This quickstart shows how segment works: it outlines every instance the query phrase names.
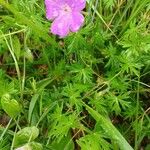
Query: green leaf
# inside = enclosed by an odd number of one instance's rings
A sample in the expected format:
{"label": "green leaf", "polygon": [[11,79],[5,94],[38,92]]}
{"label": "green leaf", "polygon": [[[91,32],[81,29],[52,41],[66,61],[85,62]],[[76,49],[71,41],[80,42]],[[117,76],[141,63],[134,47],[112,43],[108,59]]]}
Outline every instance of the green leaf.
{"label": "green leaf", "polygon": [[32,114],[35,107],[35,105],[39,97],[39,94],[35,94],[32,98],[29,106],[28,117],[28,121],[30,124],[31,120]]}
{"label": "green leaf", "polygon": [[150,148],[150,144],[148,144],[145,149],[145,150],[149,150]]}
{"label": "green leaf", "polygon": [[103,138],[101,134],[99,133],[92,133],[90,134],[89,134],[79,139],[77,142],[80,146],[81,148],[81,150],[111,150],[111,146],[109,142],[107,142],[107,140]]}
{"label": "green leaf", "polygon": [[41,144],[36,142],[31,142],[29,145],[31,146],[32,150],[42,150],[43,148]]}
{"label": "green leaf", "polygon": [[84,84],[87,83],[91,83],[92,76],[92,72],[93,73],[91,68],[89,67],[85,67],[82,65],[78,64],[74,64],[71,66],[67,68],[69,68],[71,73],[75,75],[76,76],[72,79],[78,82],[83,82]]}
{"label": "green leaf", "polygon": [[10,99],[10,96],[7,94],[6,94],[2,96],[1,100],[1,104],[3,109],[11,118],[15,118],[16,117],[20,114],[21,110],[21,107],[19,103],[14,99]]}
{"label": "green leaf", "polygon": [[62,138],[60,142],[58,142],[55,140],[52,144],[52,149],[55,150],[62,150],[63,147],[64,149],[65,150],[74,150],[74,144],[70,133],[68,133],[68,135]]}
{"label": "green leaf", "polygon": [[39,129],[37,127],[33,126],[34,127],[26,127],[16,133],[15,139],[14,143],[15,147],[20,146],[27,143],[27,142],[32,141],[38,137],[39,133]]}
{"label": "green leaf", "polygon": [[1,97],[7,94],[16,94],[17,90],[15,87],[15,82],[13,81],[9,83],[5,80],[2,80],[1,78],[0,83],[0,97]]}
{"label": "green leaf", "polygon": [[36,20],[37,23],[33,22],[33,19],[25,16],[24,14],[16,10],[11,4],[7,3],[3,0],[0,0],[0,4],[14,14],[14,16],[20,24],[22,24],[26,25],[32,29],[37,36],[42,38],[43,39],[48,42],[52,42],[50,43],[54,46],[57,46],[57,44],[54,39],[49,36],[46,29],[45,28],[38,25],[38,20],[37,22]]}
{"label": "green leaf", "polygon": [[110,121],[101,115],[90,107],[84,103],[83,103],[87,110],[90,114],[102,127],[106,133],[111,139],[112,137],[112,140],[115,140],[119,146],[121,150],[133,150],[133,149],[121,134],[114,126]]}
{"label": "green leaf", "polygon": [[23,146],[19,147],[16,149],[14,150],[43,150],[42,145],[40,143],[34,142],[30,142],[32,143],[28,143]]}
{"label": "green leaf", "polygon": [[112,8],[115,4],[115,0],[105,0],[103,1],[106,8],[109,9],[107,8]]}

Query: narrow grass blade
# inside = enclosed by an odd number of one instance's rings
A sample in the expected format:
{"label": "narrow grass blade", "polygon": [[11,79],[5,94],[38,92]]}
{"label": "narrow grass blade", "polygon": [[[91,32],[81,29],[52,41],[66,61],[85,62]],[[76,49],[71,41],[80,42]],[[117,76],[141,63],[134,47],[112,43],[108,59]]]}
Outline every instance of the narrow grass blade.
{"label": "narrow grass blade", "polygon": [[113,125],[110,121],[101,115],[90,107],[84,103],[84,105],[89,113],[95,120],[101,124],[102,128],[106,131],[107,135],[117,142],[121,150],[133,150],[133,149],[121,134]]}
{"label": "narrow grass blade", "polygon": [[35,105],[38,99],[39,95],[40,94],[35,94],[32,98],[29,106],[28,117],[28,121],[30,124],[31,120],[32,114],[35,107]]}

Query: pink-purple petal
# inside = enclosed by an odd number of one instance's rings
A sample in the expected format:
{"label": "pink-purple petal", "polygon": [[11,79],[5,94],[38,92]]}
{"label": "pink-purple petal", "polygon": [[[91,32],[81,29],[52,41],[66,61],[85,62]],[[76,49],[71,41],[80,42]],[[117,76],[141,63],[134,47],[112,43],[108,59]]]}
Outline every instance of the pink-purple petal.
{"label": "pink-purple petal", "polygon": [[56,35],[59,35],[60,37],[64,37],[68,35],[69,33],[70,20],[70,16],[68,15],[69,16],[61,15],[55,19],[51,26],[51,32]]}
{"label": "pink-purple petal", "polygon": [[46,10],[46,15],[47,19],[52,20],[53,20],[53,22],[51,26],[51,32],[56,35],[59,35],[60,37],[64,37],[68,35],[70,31],[75,32],[77,32],[82,25],[83,25],[84,19],[83,14],[82,16],[81,11],[85,8],[86,2],[86,0],[45,0]]}
{"label": "pink-purple petal", "polygon": [[71,7],[73,11],[80,11],[84,9],[86,4],[86,0],[65,0],[67,4]]}
{"label": "pink-purple petal", "polygon": [[58,2],[61,0],[45,0],[46,12],[46,17],[48,20],[52,20],[58,16],[59,14],[60,6],[59,8],[60,3]]}
{"label": "pink-purple petal", "polygon": [[83,25],[84,19],[83,15],[81,13],[75,12],[73,13],[72,14],[72,18],[70,26],[70,30],[73,32],[74,32],[78,31],[81,26]]}

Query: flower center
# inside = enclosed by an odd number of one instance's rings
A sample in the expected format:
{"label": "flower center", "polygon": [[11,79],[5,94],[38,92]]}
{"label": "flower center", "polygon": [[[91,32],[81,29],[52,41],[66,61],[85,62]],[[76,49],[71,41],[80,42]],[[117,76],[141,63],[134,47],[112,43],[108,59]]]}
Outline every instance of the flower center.
{"label": "flower center", "polygon": [[62,11],[66,13],[70,13],[71,11],[71,9],[69,5],[65,4],[62,6]]}

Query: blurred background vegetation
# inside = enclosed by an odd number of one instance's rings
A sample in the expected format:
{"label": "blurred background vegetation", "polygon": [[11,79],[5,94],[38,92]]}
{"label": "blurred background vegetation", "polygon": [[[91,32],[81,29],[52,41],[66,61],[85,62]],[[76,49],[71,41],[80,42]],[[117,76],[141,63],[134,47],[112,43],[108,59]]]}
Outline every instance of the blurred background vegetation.
{"label": "blurred background vegetation", "polygon": [[24,146],[24,150],[31,149],[36,150],[80,150],[126,150],[139,149],[150,150],[150,49],[150,0],[87,0],[86,8],[83,12],[85,16],[85,23],[82,29],[76,33],[70,33],[68,37],[62,39],[49,33],[49,27],[51,23],[45,19],[45,10],[44,1],[34,0],[0,0],[0,97],[1,101],[0,108],[0,150],[12,150],[16,148]]}

